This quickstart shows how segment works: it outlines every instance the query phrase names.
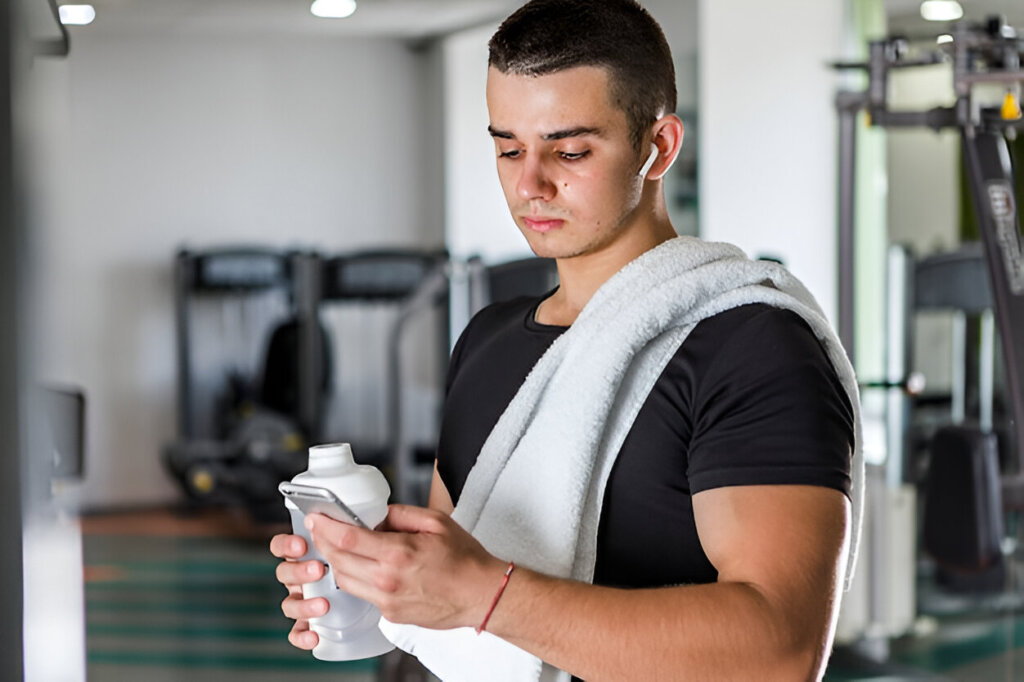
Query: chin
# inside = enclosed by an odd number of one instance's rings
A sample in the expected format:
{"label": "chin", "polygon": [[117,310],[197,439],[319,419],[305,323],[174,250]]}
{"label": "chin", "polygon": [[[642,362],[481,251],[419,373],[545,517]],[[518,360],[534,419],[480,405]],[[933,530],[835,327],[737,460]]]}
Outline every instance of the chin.
{"label": "chin", "polygon": [[570,244],[563,243],[564,240],[560,239],[561,235],[553,233],[540,234],[532,231],[527,228],[520,228],[524,238],[534,255],[540,258],[559,259],[570,258],[579,254],[580,249]]}
{"label": "chin", "polygon": [[551,243],[546,243],[546,240],[531,239],[527,238],[527,244],[535,256],[540,258],[557,259],[562,259],[572,256],[567,253],[567,249]]}

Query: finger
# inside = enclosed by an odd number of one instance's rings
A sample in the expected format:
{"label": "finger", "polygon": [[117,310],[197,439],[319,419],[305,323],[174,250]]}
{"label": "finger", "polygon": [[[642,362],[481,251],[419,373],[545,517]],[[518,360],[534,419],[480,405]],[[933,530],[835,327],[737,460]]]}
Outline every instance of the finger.
{"label": "finger", "polygon": [[293,646],[305,650],[312,650],[318,643],[318,637],[317,633],[309,629],[308,621],[297,621],[289,633],[288,640]]}
{"label": "finger", "polygon": [[270,550],[273,555],[279,558],[288,559],[298,559],[305,555],[307,551],[307,546],[304,538],[300,536],[291,534],[278,534],[271,539],[270,546]]}
{"label": "finger", "polygon": [[376,560],[355,554],[344,554],[332,565],[335,584],[343,591],[370,602],[375,603],[380,597],[382,592],[393,592],[397,587],[397,582],[388,574],[382,572],[380,563]]}
{"label": "finger", "polygon": [[290,595],[282,601],[281,606],[282,613],[288,618],[299,621],[322,616],[329,610],[329,603],[325,598],[321,597],[310,599],[304,599],[299,595]]}
{"label": "finger", "polygon": [[369,557],[377,556],[384,547],[384,534],[337,521],[323,515],[314,513],[306,516],[306,524],[310,531],[314,543],[333,565],[337,552],[351,553]]}
{"label": "finger", "polygon": [[278,581],[290,587],[319,581],[324,575],[326,570],[322,562],[314,560],[301,562],[289,561],[281,562],[275,570],[275,576]]}
{"label": "finger", "polygon": [[414,533],[424,532],[437,534],[443,531],[449,518],[437,511],[420,507],[398,504],[389,505],[388,514],[385,521],[385,529],[391,531]]}

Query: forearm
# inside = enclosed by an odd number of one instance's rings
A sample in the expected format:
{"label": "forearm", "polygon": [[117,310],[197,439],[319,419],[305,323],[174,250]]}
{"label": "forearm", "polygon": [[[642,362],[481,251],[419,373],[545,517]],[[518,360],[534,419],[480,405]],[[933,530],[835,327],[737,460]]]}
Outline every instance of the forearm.
{"label": "forearm", "polygon": [[676,679],[683,675],[689,680],[798,680],[815,678],[825,655],[833,604],[822,605],[818,613],[796,614],[749,584],[723,583],[640,590],[620,590],[555,579],[517,568],[486,629],[554,665],[587,680]]}

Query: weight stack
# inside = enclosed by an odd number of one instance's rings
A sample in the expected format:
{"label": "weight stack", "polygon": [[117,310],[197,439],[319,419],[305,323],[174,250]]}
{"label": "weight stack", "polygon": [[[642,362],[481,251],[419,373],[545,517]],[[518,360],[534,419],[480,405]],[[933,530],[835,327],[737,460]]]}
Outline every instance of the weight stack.
{"label": "weight stack", "polygon": [[1001,563],[1003,527],[997,439],[996,434],[965,426],[949,426],[941,429],[935,434],[931,447],[931,462],[925,488],[926,493],[922,540],[924,548],[936,561],[940,568],[957,573],[974,573],[990,569]]}

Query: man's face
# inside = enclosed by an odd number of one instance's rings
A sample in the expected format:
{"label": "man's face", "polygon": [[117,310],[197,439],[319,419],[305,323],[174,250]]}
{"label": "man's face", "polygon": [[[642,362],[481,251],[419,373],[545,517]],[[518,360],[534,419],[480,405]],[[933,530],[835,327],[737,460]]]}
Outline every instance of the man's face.
{"label": "man's face", "polygon": [[642,161],[631,144],[625,112],[611,103],[607,70],[596,67],[578,67],[546,75],[528,76],[505,74],[491,67],[486,88],[491,132],[495,142],[499,178],[512,215],[533,251],[540,257],[567,258],[597,252],[615,243],[633,222],[643,183],[637,173]]}

